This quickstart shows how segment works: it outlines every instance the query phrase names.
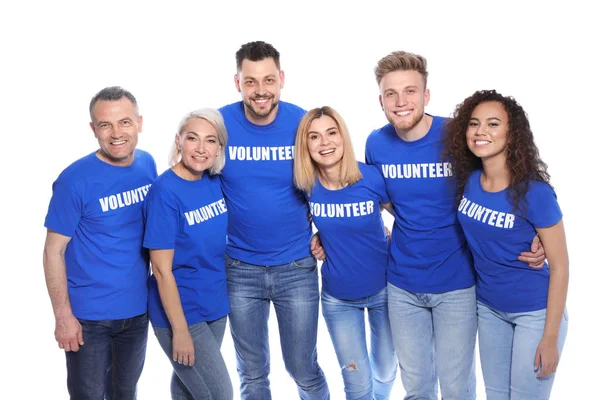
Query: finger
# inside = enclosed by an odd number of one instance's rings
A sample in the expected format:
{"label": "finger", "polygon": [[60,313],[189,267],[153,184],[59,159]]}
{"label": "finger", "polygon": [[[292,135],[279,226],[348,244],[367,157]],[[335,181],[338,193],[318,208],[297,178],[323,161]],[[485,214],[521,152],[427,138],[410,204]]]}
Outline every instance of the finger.
{"label": "finger", "polygon": [[189,356],[188,354],[184,354],[182,363],[183,363],[184,366],[189,366]]}
{"label": "finger", "polygon": [[536,235],[533,239],[532,243],[531,244],[531,252],[535,253],[536,252],[538,251],[539,243],[540,241],[539,236]]}
{"label": "finger", "polygon": [[195,362],[195,357],[193,353],[190,355],[189,366],[193,366]]}
{"label": "finger", "polygon": [[178,362],[178,352],[175,350],[173,350],[173,360],[174,362]]}
{"label": "finger", "polygon": [[73,338],[69,343],[71,350],[71,351],[76,352],[79,350],[79,344],[76,338]]}
{"label": "finger", "polygon": [[64,345],[62,341],[58,341],[58,346],[60,349],[64,349]]}
{"label": "finger", "polygon": [[82,346],[84,343],[83,339],[83,335],[82,330],[79,330],[77,334],[77,340],[80,346]]}
{"label": "finger", "polygon": [[68,352],[71,351],[70,343],[68,341],[63,343],[64,349],[64,350]]}
{"label": "finger", "polygon": [[541,355],[539,349],[537,349],[534,358],[534,371],[538,371],[539,368],[541,363]]}

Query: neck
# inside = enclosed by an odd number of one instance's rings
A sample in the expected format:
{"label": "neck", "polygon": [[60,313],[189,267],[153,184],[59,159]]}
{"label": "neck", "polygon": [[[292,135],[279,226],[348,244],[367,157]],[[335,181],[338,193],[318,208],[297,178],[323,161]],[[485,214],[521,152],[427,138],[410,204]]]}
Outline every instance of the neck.
{"label": "neck", "polygon": [[431,115],[424,114],[420,121],[416,125],[411,128],[407,130],[403,130],[395,129],[398,136],[405,141],[410,142],[418,140],[426,136],[430,129],[432,124],[433,118]]}
{"label": "neck", "polygon": [[341,180],[341,163],[334,164],[336,165],[325,167],[318,167],[318,177],[321,183],[326,189],[331,190],[338,190],[343,188],[344,186]]}
{"label": "neck", "polygon": [[504,190],[510,185],[510,172],[507,165],[505,156],[503,153],[493,157],[482,160],[483,171],[482,174],[482,185],[485,190],[493,192]]}
{"label": "neck", "polygon": [[196,181],[201,179],[203,175],[203,171],[193,171],[189,169],[181,161],[175,165],[171,168],[174,173],[181,178],[185,180],[192,181]]}

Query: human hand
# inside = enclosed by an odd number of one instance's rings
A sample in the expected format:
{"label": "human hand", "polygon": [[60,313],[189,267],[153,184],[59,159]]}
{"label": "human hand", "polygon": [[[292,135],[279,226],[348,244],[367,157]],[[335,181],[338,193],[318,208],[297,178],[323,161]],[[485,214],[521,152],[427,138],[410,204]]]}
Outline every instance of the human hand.
{"label": "human hand", "polygon": [[543,336],[538,345],[534,360],[534,370],[539,371],[537,377],[540,378],[550,375],[556,371],[559,359],[558,352],[558,345],[556,339],[549,339]]}
{"label": "human hand", "polygon": [[518,258],[519,261],[526,263],[532,268],[539,268],[543,267],[546,257],[545,250],[539,236],[536,235],[533,240],[531,244],[531,252],[522,252]]}
{"label": "human hand", "polygon": [[187,366],[193,366],[195,361],[194,352],[194,344],[188,329],[186,329],[182,332],[173,332],[172,347],[173,345],[173,360],[178,363]]}
{"label": "human hand", "polygon": [[64,349],[66,351],[72,351],[77,352],[82,345],[84,344],[81,324],[74,315],[70,314],[70,315],[56,318],[55,325],[55,338],[60,349]]}
{"label": "human hand", "polygon": [[318,233],[315,233],[312,237],[310,243],[310,249],[313,256],[317,259],[322,261],[325,260],[326,256],[325,250],[323,247]]}

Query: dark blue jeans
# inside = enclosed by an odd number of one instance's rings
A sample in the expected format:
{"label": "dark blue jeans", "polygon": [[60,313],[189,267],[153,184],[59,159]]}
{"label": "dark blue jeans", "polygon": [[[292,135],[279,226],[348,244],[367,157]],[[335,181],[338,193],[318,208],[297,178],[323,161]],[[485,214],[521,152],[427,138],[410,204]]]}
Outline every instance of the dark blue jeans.
{"label": "dark blue jeans", "polygon": [[123,400],[136,399],[136,386],[144,365],[148,332],[148,320],[147,313],[136,317],[117,320],[103,320],[99,321],[85,320],[79,320],[82,327],[84,344],[78,352],[66,352],[67,370],[67,385],[71,400]]}

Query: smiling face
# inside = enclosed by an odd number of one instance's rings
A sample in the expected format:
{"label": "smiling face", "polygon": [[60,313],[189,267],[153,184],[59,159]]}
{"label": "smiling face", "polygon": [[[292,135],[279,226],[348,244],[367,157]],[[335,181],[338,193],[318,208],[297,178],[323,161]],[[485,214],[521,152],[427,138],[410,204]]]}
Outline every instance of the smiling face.
{"label": "smiling face", "polygon": [[236,88],[242,95],[246,117],[253,123],[259,125],[266,125],[274,120],[277,112],[277,108],[280,97],[281,90],[284,86],[284,73],[278,69],[273,58],[268,58],[258,61],[243,60],[240,70],[234,77]]}
{"label": "smiling face", "polygon": [[423,77],[417,70],[397,70],[388,73],[383,76],[380,83],[380,93],[379,100],[387,119],[394,127],[398,134],[420,128],[424,123],[424,109],[429,101],[429,90],[425,88],[425,82]]}
{"label": "smiling face", "polygon": [[181,153],[181,160],[176,167],[177,172],[182,178],[190,180],[196,180],[201,178],[204,171],[210,169],[215,163],[216,158],[222,150],[222,147],[218,140],[217,132],[214,126],[206,120],[202,118],[191,118],[184,126],[179,134],[175,138],[177,146]]}
{"label": "smiling face", "polygon": [[466,133],[467,146],[474,155],[481,158],[483,161],[495,158],[506,158],[506,150],[508,142],[509,130],[509,120],[508,115],[504,107],[500,102],[494,101],[483,102],[476,106],[471,115]]}
{"label": "smiling face", "polygon": [[110,164],[118,166],[129,166],[133,161],[133,154],[138,142],[138,134],[141,132],[143,119],[139,116],[136,108],[127,97],[122,97],[121,99],[114,101],[101,100],[97,101],[92,110],[92,121],[90,125],[99,144],[100,148],[97,153],[98,158]]}
{"label": "smiling face", "polygon": [[307,142],[309,154],[312,160],[316,163],[319,168],[329,168],[341,165],[341,160],[344,154],[344,145],[342,136],[339,128],[334,119],[327,115],[324,115],[313,120],[308,129],[307,138]]}

